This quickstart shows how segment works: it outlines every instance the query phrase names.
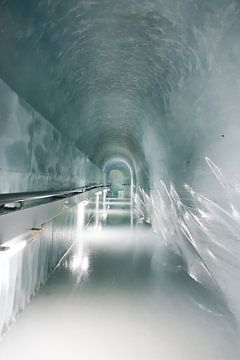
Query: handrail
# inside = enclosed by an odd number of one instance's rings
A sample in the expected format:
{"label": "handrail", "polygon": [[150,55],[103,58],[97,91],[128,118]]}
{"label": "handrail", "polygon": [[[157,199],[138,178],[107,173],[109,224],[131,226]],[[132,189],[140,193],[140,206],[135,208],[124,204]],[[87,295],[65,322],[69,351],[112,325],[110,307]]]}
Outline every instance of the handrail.
{"label": "handrail", "polygon": [[13,203],[23,203],[28,201],[43,200],[49,198],[62,198],[76,195],[96,188],[96,189],[104,186],[108,186],[109,185],[97,184],[99,185],[93,184],[70,190],[48,191],[32,192],[12,193],[0,194],[0,207],[4,207],[6,204]]}
{"label": "handrail", "polygon": [[[71,191],[59,191],[48,193],[38,193],[10,194],[10,197],[2,195],[1,203],[3,204],[0,208],[0,245],[17,236],[22,234],[31,229],[36,228],[54,218],[64,211],[79,204],[81,202],[89,199],[98,193],[108,189],[108,186],[104,185],[93,185],[84,187],[83,191],[79,192],[75,189]],[[19,208],[14,205],[20,204]],[[11,203],[5,202],[7,199]],[[31,201],[31,199],[38,200],[36,201]],[[51,196],[46,198],[47,195]],[[40,199],[44,199],[41,202]]]}

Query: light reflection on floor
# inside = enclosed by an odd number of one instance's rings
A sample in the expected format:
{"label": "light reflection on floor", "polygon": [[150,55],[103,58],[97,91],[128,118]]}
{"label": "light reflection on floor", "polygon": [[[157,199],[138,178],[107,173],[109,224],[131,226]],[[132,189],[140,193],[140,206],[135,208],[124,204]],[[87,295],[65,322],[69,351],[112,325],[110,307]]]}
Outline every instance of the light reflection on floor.
{"label": "light reflection on floor", "polygon": [[92,360],[100,359],[107,360],[133,360],[137,359],[166,360],[240,360],[240,353],[237,343],[237,336],[231,323],[231,319],[223,304],[205,289],[195,282],[183,271],[176,271],[176,261],[162,262],[162,246],[158,242],[158,237],[148,228],[132,226],[130,204],[114,200],[109,203],[110,209],[103,210],[98,203],[98,210],[91,222],[47,284],[33,300],[0,344],[0,358],[4,360],[38,359],[55,360],[71,360],[75,359]]}

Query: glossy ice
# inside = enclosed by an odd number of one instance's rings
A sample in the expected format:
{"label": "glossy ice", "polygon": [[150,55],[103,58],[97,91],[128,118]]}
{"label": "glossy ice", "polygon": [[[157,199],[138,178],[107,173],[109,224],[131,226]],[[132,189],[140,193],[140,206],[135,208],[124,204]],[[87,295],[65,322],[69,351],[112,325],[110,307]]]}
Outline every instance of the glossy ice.
{"label": "glossy ice", "polygon": [[5,360],[52,359],[64,360],[83,359],[155,359],[174,360],[184,359],[238,360],[240,355],[237,332],[231,315],[224,303],[216,294],[193,280],[184,270],[184,264],[180,257],[166,249],[148,224],[136,224],[136,213],[131,210],[131,204],[125,200],[111,199],[104,206],[98,201],[89,205],[88,211],[96,210],[90,222],[48,282],[40,291],[3,339],[0,348],[0,358]]}

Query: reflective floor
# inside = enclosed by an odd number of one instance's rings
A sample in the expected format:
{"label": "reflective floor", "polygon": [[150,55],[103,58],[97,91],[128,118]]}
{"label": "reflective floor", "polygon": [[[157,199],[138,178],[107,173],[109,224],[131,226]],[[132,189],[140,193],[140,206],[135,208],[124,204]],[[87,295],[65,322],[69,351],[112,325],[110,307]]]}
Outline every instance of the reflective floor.
{"label": "reflective floor", "polygon": [[223,302],[208,290],[197,283],[186,274],[181,266],[181,260],[164,252],[157,235],[151,232],[150,226],[137,225],[130,204],[122,200],[112,199],[105,210],[98,204],[96,213],[51,278],[29,305],[1,342],[0,347],[0,358],[4,360],[30,359],[63,360],[83,359],[88,360],[105,359],[113,360],[124,359],[203,360],[240,360],[238,337],[234,323]]}

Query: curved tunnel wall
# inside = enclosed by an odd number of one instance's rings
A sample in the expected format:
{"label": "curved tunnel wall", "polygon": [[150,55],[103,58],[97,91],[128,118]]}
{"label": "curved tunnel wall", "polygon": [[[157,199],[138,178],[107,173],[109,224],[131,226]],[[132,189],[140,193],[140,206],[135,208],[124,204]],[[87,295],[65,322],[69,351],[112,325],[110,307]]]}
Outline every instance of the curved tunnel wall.
{"label": "curved tunnel wall", "polygon": [[236,285],[239,277],[239,175],[240,171],[239,150],[240,126],[240,52],[239,37],[240,33],[239,4],[238,0],[171,0],[75,1],[39,1],[36,6],[29,0],[17,1],[2,1],[0,16],[0,76],[22,97],[44,116],[62,133],[66,134],[73,143],[100,167],[111,157],[119,157],[128,162],[137,174],[138,184],[146,192],[145,199],[152,207],[154,227],[168,244],[172,244],[187,260],[188,264],[198,264],[197,268],[188,267],[192,276],[201,281],[199,268],[204,267],[220,286],[232,309],[238,313],[239,296]]}
{"label": "curved tunnel wall", "polygon": [[103,169],[106,175],[107,184],[111,184],[112,195],[117,195],[119,190],[125,194],[125,197],[131,197],[133,194],[133,189],[136,188],[136,173],[134,172],[134,168],[131,168],[130,165],[121,159],[117,158],[109,160],[104,164]]}
{"label": "curved tunnel wall", "polygon": [[114,1],[50,1],[40,0],[36,6],[29,0],[17,1],[2,1],[0,16],[0,76],[23,98],[75,144],[82,151],[100,166],[111,156],[120,156],[137,166],[146,179],[150,166],[152,171],[171,177],[180,189],[182,181],[198,183],[198,166],[202,167],[208,151],[214,156],[213,143],[225,153],[229,136],[222,137],[226,126],[233,122],[233,126],[239,126],[236,118],[239,89],[238,77],[239,69],[239,2],[234,0],[172,1],[153,0],[149,2],[132,0]]}

